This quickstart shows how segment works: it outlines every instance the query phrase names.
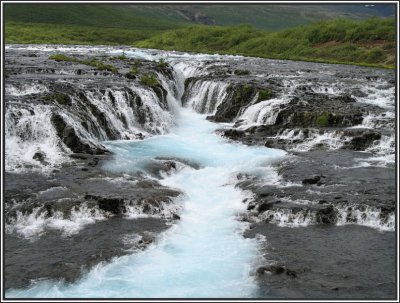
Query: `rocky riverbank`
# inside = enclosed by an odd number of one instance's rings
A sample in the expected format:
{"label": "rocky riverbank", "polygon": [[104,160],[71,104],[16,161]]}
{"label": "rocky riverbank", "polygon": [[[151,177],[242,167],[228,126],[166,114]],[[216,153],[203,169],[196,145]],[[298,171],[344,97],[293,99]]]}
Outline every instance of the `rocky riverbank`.
{"label": "rocky riverbank", "polygon": [[[260,297],[333,297],[392,296],[394,277],[390,270],[380,276],[383,289],[373,279],[367,283],[361,271],[373,257],[363,253],[370,240],[377,246],[389,247],[387,252],[376,251],[377,264],[388,269],[395,257],[392,233],[395,229],[396,201],[395,170],[395,76],[393,71],[358,67],[228,56],[191,55],[171,52],[135,51],[129,56],[130,48],[48,47],[13,46],[6,48],[5,76],[5,208],[6,238],[5,253],[6,287],[24,287],[38,279],[64,279],[68,282],[74,281],[82,272],[103,261],[144,248],[156,239],[158,234],[179,220],[183,206],[180,202],[184,192],[161,185],[160,179],[185,167],[202,168],[188,158],[157,157],[136,171],[114,172],[106,167],[114,156],[107,147],[114,140],[138,140],[168,133],[174,128],[177,100],[221,125],[217,133],[231,141],[286,150],[287,156],[264,166],[271,171],[271,180],[244,173],[237,174],[237,187],[249,193],[246,203],[247,212],[238,215],[238,219],[249,223],[248,237],[267,236],[267,242],[260,242],[264,250],[262,260],[253,270],[260,284]],[[320,262],[316,271],[307,256],[307,244],[299,249],[293,242],[311,243],[313,259],[329,253],[334,263],[350,262],[358,255],[364,256],[352,270],[364,278],[349,278],[354,283],[346,289],[340,275],[349,276]],[[344,230],[349,236],[335,240],[350,255],[346,257],[331,247],[322,248],[324,237],[333,241]],[[311,277],[317,282],[318,275],[328,275],[333,270],[334,279],[327,278],[319,286],[305,281]],[[300,251],[304,269],[296,268],[294,251]],[[361,240],[350,246],[351,235]],[[30,269],[24,276],[19,275],[28,265]],[[285,280],[283,290],[279,286],[283,276]]]}

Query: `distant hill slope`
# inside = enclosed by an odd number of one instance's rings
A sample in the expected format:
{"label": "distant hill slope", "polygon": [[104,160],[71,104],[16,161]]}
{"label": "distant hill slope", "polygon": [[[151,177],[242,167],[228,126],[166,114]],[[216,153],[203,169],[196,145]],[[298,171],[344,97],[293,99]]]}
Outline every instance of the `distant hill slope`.
{"label": "distant hill slope", "polygon": [[249,5],[244,4],[238,5],[214,5],[175,5],[153,6],[139,6],[135,9],[142,12],[149,11],[157,11],[162,15],[166,14],[173,15],[180,15],[186,20],[197,24],[220,25],[228,25],[249,24],[258,28],[273,31],[318,21],[343,17],[356,20],[369,18],[374,16],[383,17],[395,17],[395,5],[373,5],[366,6],[362,4],[341,4],[327,5],[285,4],[273,5],[275,4]]}
{"label": "distant hill slope", "polygon": [[159,14],[152,16],[148,14],[144,15],[133,6],[129,5],[112,5],[90,4],[5,4],[4,9],[4,14],[6,22],[30,23],[53,24],[63,24],[113,28],[166,30],[167,29],[176,28],[181,23],[188,23],[182,18],[172,18],[167,15],[160,16]]}
{"label": "distant hill slope", "polygon": [[395,15],[395,5],[386,5],[343,4],[325,5],[284,4],[274,5],[269,4],[255,5],[209,5],[137,5],[133,4],[127,5],[110,4],[106,5],[94,4],[39,4],[4,4],[4,14],[6,22],[64,24],[114,28],[158,30],[165,30],[178,27],[183,24],[193,23],[197,24],[226,25],[250,24],[258,28],[274,31],[317,21],[343,17],[351,19],[364,19],[374,16],[388,17]]}
{"label": "distant hill slope", "polygon": [[172,50],[227,54],[236,54],[249,56],[322,62],[343,63],[388,67],[394,67],[395,62],[396,30],[396,23],[394,18],[379,18],[375,17],[364,21],[355,21],[343,19],[338,19],[310,24],[275,32],[268,32],[244,25],[238,26],[210,26],[198,25],[175,30],[171,30],[136,43],[138,47]]}
{"label": "distant hill slope", "polygon": [[[305,5],[284,4],[276,5],[155,5],[46,4],[7,4],[4,7],[6,43],[47,43],[52,44],[131,45],[143,47],[185,51],[210,52],[285,59],[346,63],[388,67],[393,67],[395,62],[395,32],[396,26],[394,18],[379,18],[393,15],[395,6],[391,5]],[[367,17],[376,16],[366,21]]]}

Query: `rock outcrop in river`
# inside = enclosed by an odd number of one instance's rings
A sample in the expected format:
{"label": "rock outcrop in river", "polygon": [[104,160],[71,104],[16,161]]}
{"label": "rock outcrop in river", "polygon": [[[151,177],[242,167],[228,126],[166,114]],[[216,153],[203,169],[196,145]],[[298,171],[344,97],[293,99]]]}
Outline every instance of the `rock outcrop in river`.
{"label": "rock outcrop in river", "polygon": [[[286,157],[265,165],[273,177],[269,182],[257,176],[241,173],[236,176],[238,187],[251,193],[245,201],[247,210],[239,219],[250,223],[247,237],[265,233],[265,226],[297,227],[312,226],[360,225],[388,231],[395,230],[395,108],[394,104],[395,76],[393,71],[348,66],[224,56],[201,56],[162,52],[136,52],[132,57],[120,56],[121,49],[80,47],[75,48],[7,46],[5,57],[5,190],[4,194],[6,233],[5,261],[6,287],[26,287],[32,280],[40,278],[64,279],[68,282],[76,280],[81,271],[110,258],[143,249],[152,242],[157,234],[179,220],[182,210],[180,190],[160,184],[163,177],[186,167],[201,169],[201,165],[180,158],[158,157],[138,171],[115,172],[103,169],[113,157],[106,143],[118,140],[139,140],[168,133],[173,129],[178,106],[190,107],[221,125],[217,133],[233,142],[282,149],[288,152]],[[281,268],[285,275],[271,275],[295,279],[303,273],[283,266],[263,265],[259,271],[262,283],[270,283],[265,273],[272,268]],[[34,264],[23,276],[19,275],[27,262]],[[134,242],[125,240],[133,232],[138,236]],[[35,260],[29,258],[27,251],[34,251]],[[59,52],[68,57],[50,57]],[[111,228],[113,241],[107,240]],[[24,251],[19,255],[12,255],[15,250]],[[168,63],[154,58],[166,57]]]}

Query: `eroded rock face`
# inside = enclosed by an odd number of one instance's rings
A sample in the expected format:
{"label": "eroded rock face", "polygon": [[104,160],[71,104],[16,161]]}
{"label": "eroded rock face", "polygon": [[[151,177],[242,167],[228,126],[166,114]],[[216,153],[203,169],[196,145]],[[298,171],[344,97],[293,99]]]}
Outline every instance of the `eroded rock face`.
{"label": "eroded rock face", "polygon": [[[141,60],[135,80],[124,76],[137,63],[132,59],[123,60],[110,56],[99,57],[94,54],[65,54],[77,60],[88,61],[93,59],[113,67],[116,71],[100,70],[93,66],[78,63],[53,60],[50,56],[56,52],[40,52],[34,56],[26,56],[31,51],[24,49],[8,49],[6,56],[7,69],[10,75],[7,79],[5,104],[7,125],[6,136],[15,136],[21,139],[19,145],[31,140],[32,146],[38,142],[45,143],[56,153],[78,153],[101,154],[107,150],[100,142],[105,140],[128,139],[138,139],[167,132],[173,121],[167,101],[167,92],[157,77],[147,82],[142,79],[158,72],[168,79],[173,76],[171,67],[167,65],[160,70],[155,62]],[[52,166],[54,161],[48,161]]]}
{"label": "eroded rock face", "polygon": [[379,141],[380,140],[382,136],[380,132],[375,130],[369,130],[364,132],[357,136],[353,137],[349,143],[345,145],[345,148],[353,149],[354,150],[361,151],[366,149],[372,145],[375,141]]}
{"label": "eroded rock face", "polygon": [[258,92],[258,88],[253,85],[245,83],[247,84],[232,85],[227,89],[228,97],[217,109],[216,113],[211,119],[216,122],[230,122],[234,120],[238,114],[240,110],[251,102],[255,97]]}
{"label": "eroded rock face", "polygon": [[[394,134],[394,102],[393,71],[375,70],[348,66],[311,64],[296,62],[290,64],[262,61],[252,58],[244,58],[240,61],[223,61],[216,64],[210,63],[203,75],[197,75],[186,80],[184,97],[190,95],[195,83],[202,83],[203,92],[212,92],[212,94],[202,93],[202,107],[194,108],[203,113],[209,113],[208,119],[212,121],[233,123],[232,127],[225,127],[220,131],[225,137],[251,145],[260,145],[292,151],[304,151],[317,149],[326,150],[342,148],[357,150],[368,150],[389,133]],[[213,83],[225,83],[226,86],[220,85],[223,94],[218,95],[213,89]],[[218,106],[211,112],[204,111],[204,108],[212,107],[217,102]],[[243,74],[234,70],[246,70]],[[380,106],[377,98],[382,101]]]}
{"label": "eroded rock face", "polygon": [[100,262],[145,248],[154,241],[158,234],[168,228],[171,223],[179,219],[181,206],[176,199],[183,193],[176,190],[165,187],[154,180],[149,180],[142,176],[134,176],[115,174],[100,169],[104,162],[109,160],[110,155],[74,154],[74,162],[66,164],[48,174],[34,172],[16,173],[5,172],[4,217],[6,228],[6,247],[5,253],[6,289],[28,287],[32,279],[52,279],[63,280],[68,283],[73,282],[81,276],[83,270],[88,270]]}
{"label": "eroded rock face", "polygon": [[[25,287],[31,278],[65,278],[68,283],[79,277],[81,267],[86,269],[100,262],[136,249],[142,249],[154,241],[156,234],[180,218],[179,191],[161,185],[157,180],[184,167],[201,168],[187,159],[160,157],[142,169],[144,174],[121,175],[103,171],[100,166],[110,157],[100,141],[120,139],[142,139],[148,136],[167,132],[171,121],[166,89],[158,83],[145,85],[139,76],[129,72],[134,62],[109,58],[104,59],[118,68],[118,72],[99,71],[91,67],[47,60],[48,54],[22,57],[10,50],[6,58],[9,75],[6,85],[10,85],[6,97],[7,127],[11,125],[9,135],[26,140],[33,138],[32,143],[43,140],[51,134],[52,154],[39,149],[32,152],[29,158],[49,168],[47,176],[36,172],[23,173],[6,172],[5,217],[9,244],[6,287]],[[220,132],[226,137],[236,141],[289,151],[288,156],[273,164],[281,183],[269,185],[255,176],[240,173],[237,177],[239,187],[253,192],[254,196],[245,201],[247,210],[242,219],[251,223],[251,230],[257,233],[287,226],[319,226],[332,228],[336,225],[367,225],[374,220],[377,225],[371,227],[393,230],[396,205],[393,164],[377,165],[368,158],[383,154],[379,149],[382,142],[394,134],[394,118],[386,108],[368,103],[375,92],[384,95],[395,85],[393,72],[341,66],[244,58],[240,60],[205,61],[204,73],[186,79],[182,103],[210,116],[211,121],[228,122]],[[291,265],[268,266],[256,270],[261,281],[272,277],[280,282],[306,277],[309,268]],[[140,73],[160,72],[166,79],[173,80],[174,72],[170,67],[159,69],[154,63],[143,60]],[[16,274],[26,268],[22,261],[29,260],[29,254],[39,256],[23,280]],[[71,161],[53,168],[51,155],[67,153]],[[30,233],[28,223],[36,219],[44,224],[37,233]],[[198,93],[194,87],[202,87],[202,100],[188,100]],[[126,218],[145,215],[149,221],[133,221]],[[61,228],[54,228],[56,219],[67,224]],[[380,78],[386,85],[374,85]],[[388,139],[389,155],[391,146],[395,143]],[[83,242],[85,253],[79,254]],[[38,129],[46,129],[45,137]],[[113,241],[107,241],[110,231]],[[46,258],[49,251],[54,258]],[[23,86],[25,82],[31,85],[27,88]],[[35,93],[25,94],[28,89]],[[318,235],[317,242],[324,238]]]}
{"label": "eroded rock face", "polygon": [[[9,73],[5,102],[7,126],[6,135],[8,144],[20,144],[22,148],[8,151],[8,158],[16,161],[7,164],[4,199],[7,248],[5,252],[6,289],[27,287],[34,279],[54,279],[72,283],[86,271],[100,262],[145,248],[180,215],[181,207],[177,198],[183,193],[166,187],[144,175],[126,175],[108,172],[102,169],[103,164],[112,156],[100,141],[122,139],[142,139],[151,135],[165,133],[172,121],[167,101],[167,92],[159,83],[154,86],[142,82],[140,75],[159,72],[166,77],[171,77],[171,67],[156,70],[156,63],[142,60],[138,77],[125,77],[133,64],[134,60],[121,60],[110,57],[97,58],[115,66],[119,72],[100,71],[91,66],[66,62],[59,62],[49,59],[51,53],[39,52],[34,56],[25,56],[28,50],[7,50],[6,63]],[[67,54],[80,59],[89,59],[99,54]],[[26,150],[27,144],[34,148]]]}

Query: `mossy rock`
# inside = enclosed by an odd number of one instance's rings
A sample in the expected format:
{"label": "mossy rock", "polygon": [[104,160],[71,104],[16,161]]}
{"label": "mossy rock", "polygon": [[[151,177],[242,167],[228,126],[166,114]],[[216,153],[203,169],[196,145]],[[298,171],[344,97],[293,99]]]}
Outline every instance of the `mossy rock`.
{"label": "mossy rock", "polygon": [[326,112],[324,112],[320,114],[316,117],[316,124],[319,126],[328,126],[329,124],[330,114]]}
{"label": "mossy rock", "polygon": [[248,70],[236,69],[235,71],[234,69],[234,74],[237,75],[249,75],[250,73],[250,71]]}
{"label": "mossy rock", "polygon": [[263,89],[259,89],[258,94],[258,101],[263,101],[267,100],[272,99],[274,95],[272,91],[270,89],[264,88]]}
{"label": "mossy rock", "polygon": [[64,105],[71,106],[72,104],[72,100],[70,96],[64,93],[59,92],[55,92],[51,94],[44,97],[43,100],[47,102],[51,102],[54,101],[60,105]]}
{"label": "mossy rock", "polygon": [[140,77],[140,82],[145,85],[151,87],[161,86],[159,81],[155,75],[153,74],[145,74]]}
{"label": "mossy rock", "polygon": [[241,108],[249,104],[254,98],[257,92],[256,87],[249,83],[245,83],[247,84],[233,85],[229,86],[227,90],[229,96],[229,99],[220,106],[218,108],[213,120],[217,122],[230,122],[236,117],[239,112]]}
{"label": "mossy rock", "polygon": [[135,65],[133,66],[132,66],[128,73],[125,74],[125,77],[129,79],[136,79],[139,73],[139,67]]}

